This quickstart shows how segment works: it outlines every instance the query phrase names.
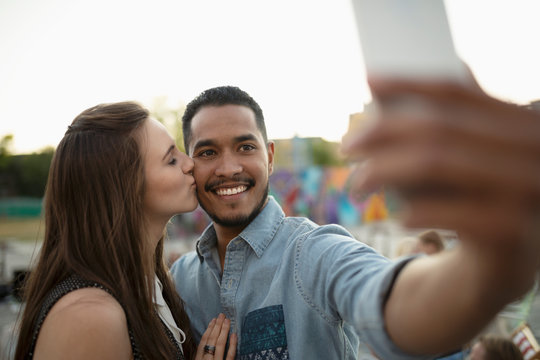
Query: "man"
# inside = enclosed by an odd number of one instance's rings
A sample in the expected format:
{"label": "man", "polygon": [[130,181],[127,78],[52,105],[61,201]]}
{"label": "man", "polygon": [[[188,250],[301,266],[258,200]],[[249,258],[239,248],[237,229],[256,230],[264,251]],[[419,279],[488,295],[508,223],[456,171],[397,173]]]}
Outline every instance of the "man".
{"label": "man", "polygon": [[[172,266],[172,273],[179,293],[185,301],[195,335],[199,339],[208,321],[222,312],[230,319],[233,330],[238,336],[238,359],[356,359],[359,341],[364,341],[380,359],[428,358],[435,354],[453,350],[474,336],[504,305],[527,290],[532,283],[538,262],[538,256],[531,256],[525,261],[518,261],[523,249],[531,249],[538,241],[529,242],[520,225],[509,220],[490,225],[483,217],[478,225],[471,219],[451,215],[454,207],[481,206],[464,201],[455,176],[448,176],[447,182],[429,181],[431,168],[418,159],[415,168],[420,174],[401,168],[406,177],[384,166],[392,160],[391,152],[400,153],[405,149],[412,153],[419,150],[403,139],[400,149],[391,147],[390,127],[376,127],[366,135],[349,137],[343,147],[351,154],[372,157],[381,163],[366,167],[363,177],[355,180],[356,187],[361,190],[384,181],[404,191],[406,203],[414,206],[404,220],[415,226],[452,225],[455,230],[467,230],[473,239],[436,258],[427,257],[393,263],[353,238],[345,229],[336,225],[319,226],[304,218],[286,217],[278,204],[268,194],[268,179],[273,169],[274,143],[268,142],[261,108],[248,94],[235,87],[221,87],[206,90],[188,105],[183,120],[185,149],[195,162],[194,174],[200,204],[213,220],[198,242],[196,251],[181,258]],[[508,242],[495,235],[496,247],[488,242],[497,229],[483,229],[487,225],[507,230],[505,234],[520,241]],[[504,181],[498,173],[481,174],[470,187],[476,189],[486,178]],[[517,266],[512,275],[520,275],[520,281],[510,281],[506,266]],[[439,213],[429,218],[422,207],[436,207]],[[458,97],[469,89],[452,89],[450,95]],[[528,196],[539,190],[529,181]],[[414,89],[415,85],[402,84],[402,91]],[[465,130],[474,141],[475,128]],[[384,152],[378,144],[385,142],[388,152]],[[455,166],[440,161],[441,168]],[[390,98],[394,95],[391,90],[386,90]],[[441,141],[446,134],[438,132]],[[431,91],[423,93],[429,99]]]}

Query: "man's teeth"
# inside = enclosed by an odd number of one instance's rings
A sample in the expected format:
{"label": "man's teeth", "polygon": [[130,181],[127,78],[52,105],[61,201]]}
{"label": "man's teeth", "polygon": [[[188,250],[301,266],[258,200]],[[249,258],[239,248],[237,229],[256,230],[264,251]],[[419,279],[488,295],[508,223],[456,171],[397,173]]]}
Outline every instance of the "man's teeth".
{"label": "man's teeth", "polygon": [[223,188],[216,190],[217,195],[223,196],[230,195],[234,195],[243,192],[247,189],[247,186],[244,185],[233,188]]}

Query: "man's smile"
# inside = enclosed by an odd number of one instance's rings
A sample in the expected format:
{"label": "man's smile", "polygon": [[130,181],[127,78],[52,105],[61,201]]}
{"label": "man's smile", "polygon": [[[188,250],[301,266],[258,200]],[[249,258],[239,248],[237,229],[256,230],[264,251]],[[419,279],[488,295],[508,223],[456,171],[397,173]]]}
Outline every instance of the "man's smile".
{"label": "man's smile", "polygon": [[249,186],[243,185],[242,185],[230,188],[219,188],[214,190],[215,193],[220,196],[226,196],[235,195],[243,192],[247,190]]}

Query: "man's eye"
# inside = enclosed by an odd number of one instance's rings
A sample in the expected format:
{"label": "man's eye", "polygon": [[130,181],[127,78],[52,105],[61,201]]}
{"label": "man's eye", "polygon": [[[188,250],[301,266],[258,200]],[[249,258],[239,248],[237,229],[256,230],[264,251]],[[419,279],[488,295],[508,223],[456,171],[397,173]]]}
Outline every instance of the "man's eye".
{"label": "man's eye", "polygon": [[203,150],[205,151],[201,151],[198,156],[203,157],[208,157],[213,155],[216,153],[212,150]]}
{"label": "man's eye", "polygon": [[244,151],[250,151],[256,148],[252,145],[248,144],[245,144],[241,146],[241,150]]}

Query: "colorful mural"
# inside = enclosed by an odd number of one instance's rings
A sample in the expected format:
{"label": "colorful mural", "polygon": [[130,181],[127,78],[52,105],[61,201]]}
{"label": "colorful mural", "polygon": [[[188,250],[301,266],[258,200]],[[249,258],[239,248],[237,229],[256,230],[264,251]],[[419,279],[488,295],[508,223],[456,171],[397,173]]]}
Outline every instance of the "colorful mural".
{"label": "colorful mural", "polygon": [[290,216],[305,216],[320,224],[337,223],[347,227],[357,225],[361,223],[377,221],[386,219],[389,215],[384,192],[377,192],[364,197],[359,200],[350,196],[348,188],[348,181],[350,173],[350,169],[346,167],[324,167],[312,166],[299,171],[284,169],[276,169],[270,179],[270,192],[282,206],[286,214]]}

